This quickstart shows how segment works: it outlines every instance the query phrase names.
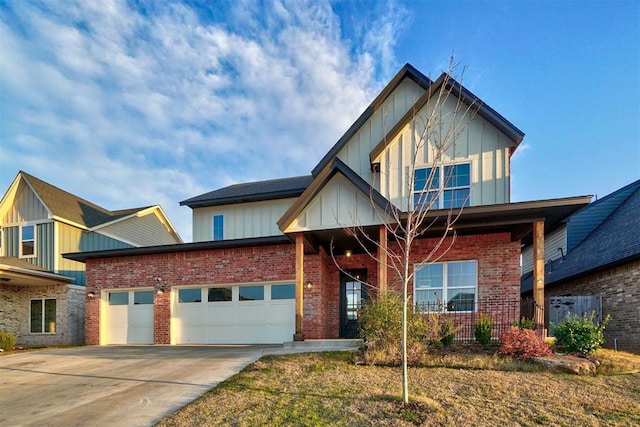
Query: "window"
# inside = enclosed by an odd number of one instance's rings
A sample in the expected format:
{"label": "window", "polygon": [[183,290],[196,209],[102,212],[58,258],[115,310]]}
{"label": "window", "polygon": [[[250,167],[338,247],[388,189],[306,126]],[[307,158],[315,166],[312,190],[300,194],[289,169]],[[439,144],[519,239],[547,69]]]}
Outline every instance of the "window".
{"label": "window", "polygon": [[228,287],[221,288],[208,288],[208,302],[223,302],[232,301],[232,288]]}
{"label": "window", "polygon": [[198,303],[202,301],[202,293],[200,288],[196,289],[181,289],[178,291],[179,303]]}
{"label": "window", "polygon": [[438,311],[457,312],[474,311],[477,291],[477,261],[457,261],[450,262],[415,265],[414,288],[414,298],[416,305],[416,310],[421,311],[434,312]]}
{"label": "window", "polygon": [[414,175],[414,179],[413,198],[414,208],[425,208],[442,209],[455,208],[469,206],[470,202],[470,163],[462,163],[464,164],[448,165],[443,167],[427,168],[420,168],[415,170]]}
{"label": "window", "polygon": [[31,301],[30,312],[30,333],[56,333],[56,299],[36,299]]}
{"label": "window", "polygon": [[134,305],[144,305],[153,304],[154,295],[154,291],[135,291],[134,294]]}
{"label": "window", "polygon": [[264,286],[239,286],[239,301],[264,300]]}
{"label": "window", "polygon": [[291,299],[295,299],[295,286],[292,284],[285,284],[281,285],[271,285],[271,299],[274,300]]}
{"label": "window", "polygon": [[21,226],[20,228],[21,237],[20,235],[21,242],[20,249],[20,257],[35,257],[35,247],[36,243],[35,238],[35,225]]}
{"label": "window", "polygon": [[113,293],[109,293],[109,305],[113,306],[118,305],[128,305],[129,297],[129,292],[111,292]]}
{"label": "window", "polygon": [[223,240],[224,238],[224,219],[223,215],[214,215],[213,218],[213,240]]}

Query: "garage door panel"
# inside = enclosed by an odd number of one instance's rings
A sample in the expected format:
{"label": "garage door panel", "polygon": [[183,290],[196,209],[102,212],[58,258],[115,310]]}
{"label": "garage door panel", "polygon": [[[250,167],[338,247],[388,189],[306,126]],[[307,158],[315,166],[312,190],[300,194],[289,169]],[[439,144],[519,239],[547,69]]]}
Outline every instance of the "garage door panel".
{"label": "garage door panel", "polygon": [[271,307],[269,312],[271,317],[270,321],[274,323],[281,323],[290,324],[295,321],[295,306],[293,301],[288,301],[284,302],[272,303]]}
{"label": "garage door panel", "polygon": [[207,307],[206,322],[209,325],[214,323],[217,325],[233,325],[235,322],[234,314],[235,310],[231,304],[221,306],[213,306]]}
{"label": "garage door panel", "polygon": [[107,344],[153,344],[154,340],[154,320],[153,291],[144,290],[146,291],[116,291],[108,293],[107,298],[107,310],[106,314],[107,334],[106,340]]}
{"label": "garage door panel", "polygon": [[200,304],[192,303],[186,303],[184,304],[178,304],[178,315],[183,325],[201,325],[203,322],[203,308]]}
{"label": "garage door panel", "polygon": [[261,305],[243,303],[241,302],[239,306],[237,311],[238,317],[237,323],[241,325],[246,324],[252,325],[253,324],[264,324],[266,321],[266,308],[264,304],[259,304]]}
{"label": "garage door panel", "polygon": [[190,288],[190,292],[182,292],[183,297],[203,294],[203,301],[195,301],[188,304],[177,301],[176,316],[173,321],[177,331],[176,343],[181,344],[243,344],[280,343],[291,340],[295,330],[295,300],[291,299],[293,284],[276,285],[272,301],[272,284],[252,284],[250,285],[229,285],[218,289],[210,287]]}

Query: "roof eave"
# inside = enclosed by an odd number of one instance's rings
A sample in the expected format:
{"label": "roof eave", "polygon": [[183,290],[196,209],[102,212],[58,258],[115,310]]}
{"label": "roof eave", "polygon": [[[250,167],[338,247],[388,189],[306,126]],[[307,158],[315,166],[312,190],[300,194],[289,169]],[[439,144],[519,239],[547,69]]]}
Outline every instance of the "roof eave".
{"label": "roof eave", "polygon": [[85,262],[89,259],[109,258],[131,256],[137,256],[170,253],[222,249],[238,248],[256,246],[264,246],[280,244],[287,244],[292,242],[286,235],[241,239],[199,242],[164,245],[130,248],[70,253],[66,253],[62,254],[63,258],[81,262]]}

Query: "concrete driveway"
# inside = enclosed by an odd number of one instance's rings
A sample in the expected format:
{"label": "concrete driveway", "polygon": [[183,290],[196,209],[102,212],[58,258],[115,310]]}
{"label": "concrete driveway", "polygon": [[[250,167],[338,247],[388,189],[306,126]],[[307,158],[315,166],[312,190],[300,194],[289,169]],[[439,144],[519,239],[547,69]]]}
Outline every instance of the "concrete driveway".
{"label": "concrete driveway", "polygon": [[53,349],[0,356],[0,425],[73,426],[77,425],[114,426],[149,426],[183,406],[265,354],[279,352],[277,346],[209,346],[91,346],[60,349]]}

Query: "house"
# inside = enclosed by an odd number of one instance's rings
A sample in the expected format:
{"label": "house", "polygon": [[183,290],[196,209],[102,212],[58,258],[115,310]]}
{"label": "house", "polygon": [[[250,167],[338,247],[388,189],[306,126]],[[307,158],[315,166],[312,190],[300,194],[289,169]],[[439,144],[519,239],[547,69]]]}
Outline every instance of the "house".
{"label": "house", "polygon": [[[87,263],[87,289],[97,297],[87,302],[86,339],[89,344],[151,343],[172,344],[280,343],[293,340],[347,338],[357,335],[357,315],[362,302],[378,293],[399,290],[400,283],[390,264],[396,241],[385,225],[394,211],[399,222],[406,221],[406,213],[432,203],[427,213],[429,226],[412,247],[411,263],[418,273],[410,291],[419,309],[474,314],[493,301],[493,314],[505,317],[506,300],[519,302],[520,250],[522,242],[542,243],[544,223],[552,226],[590,201],[589,196],[515,203],[510,202],[510,160],[525,134],[445,73],[434,82],[407,63],[312,170],[310,175],[233,185],[181,201],[192,209],[194,243],[67,254],[67,258]],[[456,145],[437,156],[439,133],[430,134],[427,144],[415,150],[414,138],[420,138],[419,126],[432,111],[442,112],[437,126],[455,122],[455,108],[461,105],[470,112],[468,126],[457,129]],[[436,254],[435,261],[425,265],[419,263],[442,242],[451,249]],[[355,227],[368,238],[368,245],[359,245],[350,231]],[[131,302],[143,295],[150,300],[145,308]],[[439,93],[451,93],[451,97],[441,97],[442,108],[433,107]],[[407,174],[413,154],[417,160],[415,174]],[[458,218],[453,226],[447,219],[454,209]],[[519,306],[510,316],[509,322],[519,317]],[[366,254],[369,250],[380,262]]]}
{"label": "house", "polygon": [[18,345],[56,345],[84,343],[85,291],[85,264],[61,257],[65,252],[90,251],[151,245],[182,243],[181,239],[160,207],[154,206],[114,211],[110,211],[60,189],[25,172],[20,171],[0,201],[0,329],[15,334]]}
{"label": "house", "polygon": [[[545,241],[545,293],[548,297],[565,296],[600,295],[603,315],[611,314],[611,320],[605,330],[606,345],[624,350],[640,353],[640,274],[640,185],[640,179],[594,202],[561,222],[558,228],[551,230]],[[522,293],[525,297],[531,294],[532,284],[530,247],[523,249]]]}

